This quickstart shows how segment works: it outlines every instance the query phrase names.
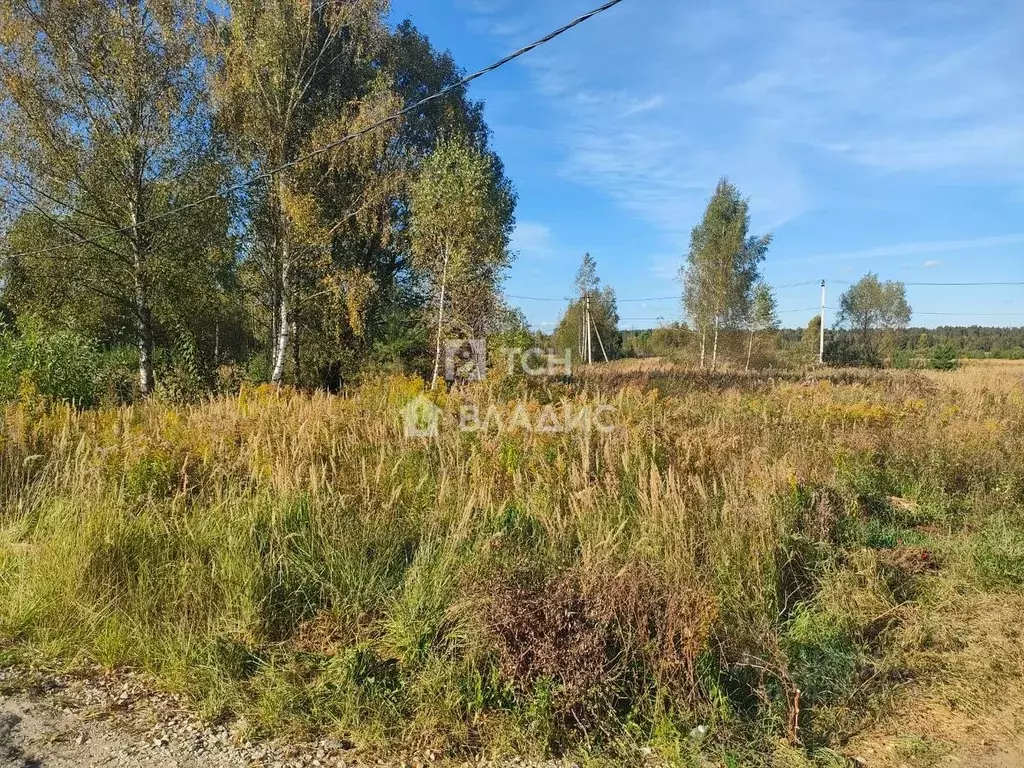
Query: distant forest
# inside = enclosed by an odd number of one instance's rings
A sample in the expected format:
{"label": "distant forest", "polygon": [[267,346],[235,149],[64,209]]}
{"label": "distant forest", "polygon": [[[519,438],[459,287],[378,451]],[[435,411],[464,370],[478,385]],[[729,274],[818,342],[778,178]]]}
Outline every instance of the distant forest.
{"label": "distant forest", "polygon": [[[887,350],[894,356],[930,356],[936,349],[951,348],[961,358],[1024,359],[1024,327],[1003,328],[975,326],[943,326],[935,328],[912,327],[889,334],[886,341]],[[672,356],[699,349],[699,336],[682,324],[671,324],[653,329],[627,330],[622,332],[622,354],[626,357]],[[817,352],[817,318],[811,321],[812,328],[788,328],[777,331],[775,342],[775,353],[787,360],[815,356]],[[830,329],[828,336],[831,341],[850,332]]]}

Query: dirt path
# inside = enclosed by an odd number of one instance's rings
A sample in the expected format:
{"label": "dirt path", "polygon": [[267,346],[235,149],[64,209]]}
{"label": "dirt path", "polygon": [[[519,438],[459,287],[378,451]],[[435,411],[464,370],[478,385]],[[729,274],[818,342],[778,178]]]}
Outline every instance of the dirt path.
{"label": "dirt path", "polygon": [[[282,768],[422,768],[440,762],[438,755],[428,752],[383,758],[378,754],[363,752],[345,740],[327,739],[307,743],[251,742],[246,739],[244,722],[212,726],[195,717],[180,697],[156,692],[132,672],[107,673],[95,668],[77,676],[23,667],[0,668],[0,768]],[[506,762],[479,760],[461,765],[474,768],[580,768],[574,761],[532,761],[518,759]]]}
{"label": "dirt path", "polygon": [[228,768],[258,766],[281,768],[295,766],[319,768],[331,766],[384,765],[383,761],[367,761],[352,751],[350,743],[328,740],[305,744],[249,743],[238,726],[208,726],[187,712],[179,698],[150,691],[134,674],[71,676],[12,668],[0,671],[0,766],[63,768],[111,767],[138,768]]}
{"label": "dirt path", "polygon": [[1024,594],[952,593],[942,609],[923,616],[919,625],[911,625],[921,647],[914,662],[924,673],[896,699],[890,712],[872,728],[852,739],[845,752],[863,759],[865,766],[888,768],[1024,768]]}

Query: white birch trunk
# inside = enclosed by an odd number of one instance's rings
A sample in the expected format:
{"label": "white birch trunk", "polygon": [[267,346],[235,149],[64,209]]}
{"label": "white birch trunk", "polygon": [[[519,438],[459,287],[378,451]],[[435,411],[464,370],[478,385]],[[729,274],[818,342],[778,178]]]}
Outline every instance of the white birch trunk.
{"label": "white birch trunk", "polygon": [[750,332],[750,335],[748,345],[748,350],[746,360],[746,364],[745,371],[749,373],[750,367],[750,362],[752,354],[752,347],[754,339],[754,331],[753,328]]}
{"label": "white birch trunk", "polygon": [[433,374],[431,382],[431,390],[433,391],[436,387],[440,369],[443,325],[444,309],[446,294],[448,265],[449,266],[450,249],[446,246],[444,255],[438,313],[435,356]]}
{"label": "white birch trunk", "polygon": [[279,385],[283,382],[284,371],[288,348],[291,338],[290,306],[291,288],[291,246],[288,217],[284,208],[286,196],[284,179],[278,175],[277,186],[276,213],[278,221],[278,233],[280,252],[280,283],[278,287],[280,293],[279,300],[276,337],[274,346],[273,363],[271,382]]}
{"label": "white birch trunk", "polygon": [[706,368],[706,347],[707,331],[706,326],[702,326],[701,335],[701,347],[700,366],[702,370]]}
{"label": "white birch trunk", "polygon": [[138,378],[141,396],[149,396],[154,389],[152,315],[149,303],[149,295],[146,278],[146,259],[145,248],[142,241],[143,236],[138,227],[141,218],[138,206],[134,203],[131,207],[132,236],[131,243],[133,260],[134,300],[137,317],[137,332],[136,337],[139,360]]}
{"label": "white birch trunk", "polygon": [[287,237],[282,239],[281,284],[281,293],[279,310],[277,339],[275,344],[274,363],[271,381],[276,384],[282,384],[284,369],[290,338],[291,323],[289,322],[290,268],[290,249]]}
{"label": "white birch trunk", "polygon": [[717,367],[718,339],[719,339],[719,320],[716,316],[715,321],[713,343],[712,363],[711,370],[715,371]]}

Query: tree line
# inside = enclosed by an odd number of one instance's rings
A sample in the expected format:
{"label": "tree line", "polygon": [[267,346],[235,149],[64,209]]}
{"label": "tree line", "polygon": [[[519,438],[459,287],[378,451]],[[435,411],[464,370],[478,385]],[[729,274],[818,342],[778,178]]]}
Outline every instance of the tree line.
{"label": "tree line", "polygon": [[159,386],[199,389],[245,379],[335,388],[367,364],[437,372],[441,339],[448,335],[483,335],[523,321],[500,300],[500,282],[514,255],[509,248],[517,196],[491,143],[481,104],[458,91],[349,141],[345,138],[460,80],[462,73],[450,54],[437,51],[409,20],[391,28],[384,0],[312,3],[307,0],[229,0],[215,6],[189,0],[13,0],[0,8],[0,309],[9,346],[71,335],[102,364],[134,371],[118,384],[127,397],[150,394]]}
{"label": "tree line", "polygon": [[[750,233],[750,201],[726,178],[720,178],[699,222],[691,231],[690,243],[678,275],[682,286],[681,305],[689,323],[672,323],[644,331],[619,332],[615,292],[609,285],[602,288],[595,261],[589,253],[584,256],[575,281],[576,295],[552,336],[558,349],[581,349],[580,339],[586,335],[583,306],[589,302],[595,335],[608,342],[613,356],[671,356],[698,343],[700,368],[717,369],[727,345],[729,364],[749,370],[752,365],[774,362],[760,349],[755,357],[755,340],[778,348],[780,323],[775,292],[763,278],[762,269],[773,239],[771,234],[758,235]],[[912,315],[903,283],[881,280],[870,272],[840,296],[836,330],[826,334],[824,362],[836,365],[879,365],[892,346],[893,337],[908,326]],[[815,318],[801,336],[801,349],[809,353],[803,362],[817,361],[820,342],[820,318]]]}

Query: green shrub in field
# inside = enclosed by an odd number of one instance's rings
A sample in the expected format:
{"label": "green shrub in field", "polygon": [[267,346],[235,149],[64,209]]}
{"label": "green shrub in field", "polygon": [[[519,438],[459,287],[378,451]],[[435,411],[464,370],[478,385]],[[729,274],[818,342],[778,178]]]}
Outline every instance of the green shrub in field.
{"label": "green shrub in field", "polygon": [[847,695],[854,682],[860,653],[851,630],[849,619],[838,616],[803,603],[792,617],[783,635],[783,646],[786,650],[795,684],[801,689],[808,704],[824,702]]}
{"label": "green shrub in field", "polygon": [[24,392],[37,393],[47,398],[75,403],[84,406],[92,405],[96,398],[96,378],[100,365],[100,357],[97,347],[89,340],[70,330],[45,328],[39,321],[30,318],[22,321],[16,331],[8,330],[0,334],[0,399],[9,401],[17,399]]}
{"label": "green shrub in field", "polygon": [[954,370],[959,367],[959,363],[956,350],[953,346],[948,344],[933,348],[929,363],[932,370]]}

